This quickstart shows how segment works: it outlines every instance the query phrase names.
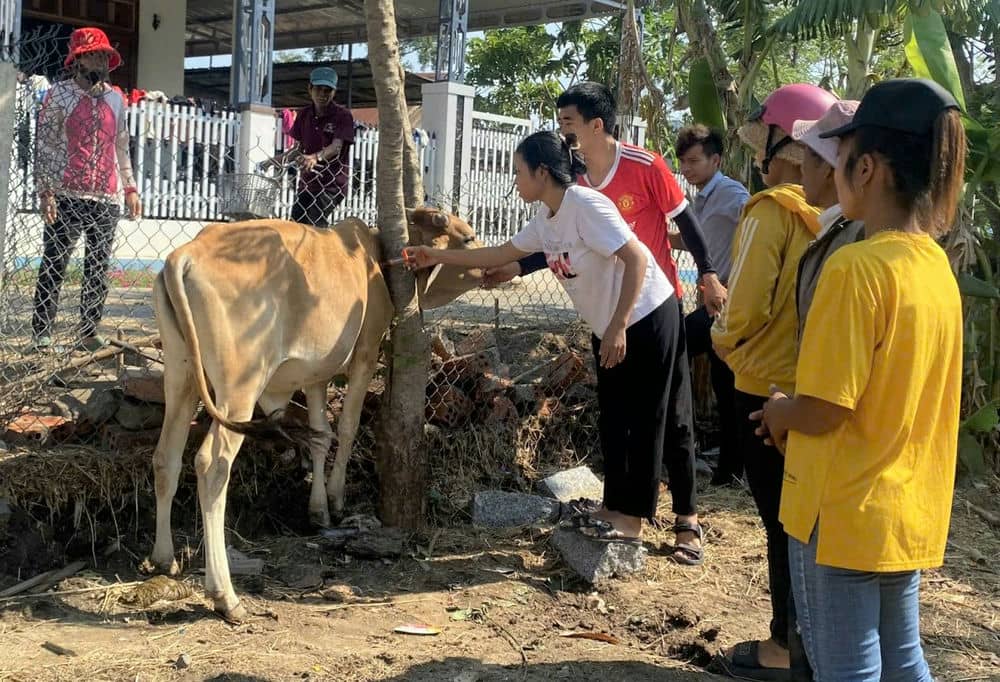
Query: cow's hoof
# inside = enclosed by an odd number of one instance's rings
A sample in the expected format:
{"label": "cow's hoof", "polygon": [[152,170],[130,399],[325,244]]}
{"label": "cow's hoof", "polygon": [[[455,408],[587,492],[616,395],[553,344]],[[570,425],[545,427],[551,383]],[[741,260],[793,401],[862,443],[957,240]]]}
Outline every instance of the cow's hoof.
{"label": "cow's hoof", "polygon": [[325,510],[321,512],[309,512],[310,521],[313,525],[322,528],[329,528],[331,524],[331,519],[328,511]]}
{"label": "cow's hoof", "polygon": [[159,562],[150,557],[143,560],[139,567],[139,572],[148,575],[165,575],[173,577],[180,575],[181,571],[180,567],[177,561],[171,557],[168,561]]}
{"label": "cow's hoof", "polygon": [[227,622],[236,625],[241,624],[248,619],[248,614],[245,608],[238,602],[231,608],[227,608],[221,604],[216,604],[215,611]]}

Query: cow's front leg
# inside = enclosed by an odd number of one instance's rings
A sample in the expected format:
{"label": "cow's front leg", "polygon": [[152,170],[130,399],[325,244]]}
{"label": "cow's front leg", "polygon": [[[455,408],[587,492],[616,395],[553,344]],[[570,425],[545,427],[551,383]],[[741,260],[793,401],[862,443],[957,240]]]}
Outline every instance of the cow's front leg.
{"label": "cow's front leg", "polygon": [[344,509],[344,491],[347,465],[352,452],[353,444],[359,424],[365,396],[370,382],[376,369],[379,337],[374,342],[362,346],[361,339],[349,372],[348,386],[341,413],[338,420],[338,445],[336,457],[327,484],[327,493],[337,513]]}
{"label": "cow's front leg", "polygon": [[325,487],[325,465],[332,441],[333,434],[326,414],[328,381],[303,388],[307,403],[309,423],[311,429],[316,432],[310,446],[310,453],[313,471],[308,509],[311,522],[321,527],[330,527],[330,516]]}

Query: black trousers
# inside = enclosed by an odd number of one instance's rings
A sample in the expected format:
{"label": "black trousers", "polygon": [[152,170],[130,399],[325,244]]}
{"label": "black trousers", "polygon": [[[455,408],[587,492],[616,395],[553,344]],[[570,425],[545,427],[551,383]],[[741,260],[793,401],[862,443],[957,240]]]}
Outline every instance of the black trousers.
{"label": "black trousers", "polygon": [[713,478],[714,482],[729,482],[742,478],[744,470],[743,454],[737,443],[737,430],[731,427],[734,422],[734,410],[735,378],[733,372],[723,360],[716,355],[712,347],[711,328],[714,321],[703,305],[685,317],[688,355],[692,358],[707,352],[709,358],[711,379],[719,416],[720,436],[720,450],[718,466]]}
{"label": "black trousers", "polygon": [[767,540],[767,553],[772,612],[770,628],[771,636],[777,643],[787,648],[789,643],[791,598],[791,583],[788,553],[788,537],[779,521],[779,511],[783,477],[784,458],[776,448],[765,444],[762,438],[754,433],[758,423],[749,421],[748,415],[762,408],[767,399],[735,390],[735,427],[738,434],[738,445],[744,456],[747,481],[765,529]]}
{"label": "black trousers", "polygon": [[693,394],[682,301],[677,302],[678,341],[675,349],[672,377],[669,389],[665,438],[663,449],[663,465],[668,477],[672,501],[672,512],[677,515],[692,515],[696,513],[696,486],[694,414]]}
{"label": "black trousers", "polygon": [[600,440],[604,459],[604,504],[610,510],[652,520],[656,513],[667,410],[668,388],[671,384],[679,330],[675,298],[671,298],[626,330],[626,358],[610,370],[600,366],[601,341],[592,334],[592,346],[597,366]]}
{"label": "black trousers", "polygon": [[292,221],[317,227],[329,227],[332,211],[346,198],[343,194],[335,191],[331,192],[313,192],[306,190],[297,193],[295,201],[292,207],[290,217]]}
{"label": "black trousers", "polygon": [[108,294],[108,269],[120,208],[116,205],[104,202],[80,199],[60,198],[57,202],[57,218],[53,224],[45,226],[43,236],[43,252],[34,297],[32,329],[35,336],[50,335],[57,310],[60,293],[70,258],[82,231],[86,239],[81,305],[80,337],[94,336],[102,317],[104,305]]}

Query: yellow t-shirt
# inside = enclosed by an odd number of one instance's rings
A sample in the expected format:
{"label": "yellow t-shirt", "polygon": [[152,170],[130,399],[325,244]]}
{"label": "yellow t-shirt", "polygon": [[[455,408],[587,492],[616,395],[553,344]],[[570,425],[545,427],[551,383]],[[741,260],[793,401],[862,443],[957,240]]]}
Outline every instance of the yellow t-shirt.
{"label": "yellow t-shirt", "polygon": [[825,264],[805,327],[797,367],[797,392],[852,409],[854,413],[837,429],[818,437],[791,431],[787,446],[780,518],[788,535],[807,543],[818,520],[818,564],[862,571],[895,572],[941,565],[948,531],[956,465],[962,366],[962,309],[957,284],[944,252],[929,236],[886,231],[861,242],[841,247]]}

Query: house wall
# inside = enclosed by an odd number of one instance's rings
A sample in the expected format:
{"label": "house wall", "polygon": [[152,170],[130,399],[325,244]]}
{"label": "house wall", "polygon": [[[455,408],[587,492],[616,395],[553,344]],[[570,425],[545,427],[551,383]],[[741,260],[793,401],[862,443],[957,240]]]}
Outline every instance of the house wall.
{"label": "house wall", "polygon": [[[138,60],[137,87],[147,90],[159,90],[170,96],[184,94],[185,25],[187,0],[142,0],[139,6],[138,31]],[[158,29],[152,28],[154,15],[158,15],[160,22]]]}

